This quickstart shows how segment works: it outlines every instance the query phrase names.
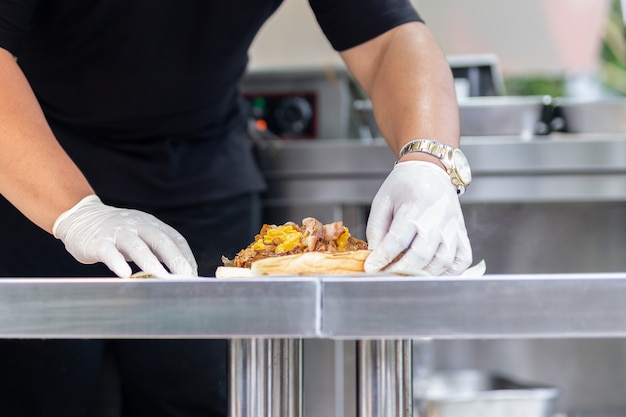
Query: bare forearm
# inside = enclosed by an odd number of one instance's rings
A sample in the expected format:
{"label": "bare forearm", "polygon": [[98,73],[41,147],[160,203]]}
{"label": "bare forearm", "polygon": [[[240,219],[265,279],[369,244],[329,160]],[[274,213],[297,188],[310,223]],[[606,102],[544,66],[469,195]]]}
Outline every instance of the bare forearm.
{"label": "bare forearm", "polygon": [[50,233],[53,224],[58,215],[72,206],[85,196],[93,192],[83,175],[59,145],[50,129],[38,103],[28,83],[12,55],[0,47],[0,148],[0,193],[13,204],[32,221]]}
{"label": "bare forearm", "polygon": [[[382,134],[396,155],[404,144],[413,139],[433,139],[452,146],[459,146],[459,118],[452,74],[445,57],[432,35],[422,23],[409,23],[398,27],[364,44],[341,53],[348,67],[362,86],[371,99],[377,123]],[[402,159],[428,159],[432,157],[422,154],[411,154]]]}

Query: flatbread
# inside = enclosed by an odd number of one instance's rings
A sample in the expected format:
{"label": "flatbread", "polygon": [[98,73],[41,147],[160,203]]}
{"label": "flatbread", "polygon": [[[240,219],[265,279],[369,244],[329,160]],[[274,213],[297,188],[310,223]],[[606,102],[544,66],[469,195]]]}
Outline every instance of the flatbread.
{"label": "flatbread", "polygon": [[289,276],[308,275],[330,275],[364,273],[364,261],[372,251],[366,250],[331,253],[327,252],[310,252],[281,256],[269,257],[253,262],[250,269],[246,268],[226,267],[217,267],[216,278],[245,278],[269,275],[285,275]]}
{"label": "flatbread", "polygon": [[156,276],[152,274],[141,271],[131,275],[129,278],[134,279],[139,279],[156,278]]}

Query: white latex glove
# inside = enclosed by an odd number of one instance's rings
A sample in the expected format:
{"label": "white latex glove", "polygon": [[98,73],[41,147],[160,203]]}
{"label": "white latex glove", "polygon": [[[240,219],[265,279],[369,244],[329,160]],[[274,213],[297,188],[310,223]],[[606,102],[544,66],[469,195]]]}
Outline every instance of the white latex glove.
{"label": "white latex glove", "polygon": [[387,272],[406,274],[419,274],[425,272],[430,275],[459,275],[469,267],[472,261],[472,253],[456,189],[452,184],[449,175],[440,167],[431,162],[413,161],[405,161],[397,164],[381,186],[373,201],[366,231],[369,248],[374,250],[365,262],[365,272],[376,272],[384,268],[397,256],[405,252],[401,259],[384,270]]}
{"label": "white latex glove", "polygon": [[55,222],[52,231],[54,236],[63,241],[68,252],[80,262],[86,264],[102,262],[120,277],[130,277],[132,270],[126,261],[133,261],[144,272],[160,277],[169,276],[161,261],[170,269],[171,273],[178,275],[197,276],[197,265],[191,250],[183,236],[171,227],[151,215],[141,211],[107,206],[94,194],[86,197],[69,210],[61,214]]}

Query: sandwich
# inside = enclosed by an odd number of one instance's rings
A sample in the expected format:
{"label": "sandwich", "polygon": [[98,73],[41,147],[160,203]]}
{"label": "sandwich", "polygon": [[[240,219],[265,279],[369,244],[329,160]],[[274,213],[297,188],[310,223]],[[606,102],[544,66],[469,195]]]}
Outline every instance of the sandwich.
{"label": "sandwich", "polygon": [[351,235],[348,229],[341,221],[325,224],[312,217],[303,218],[301,225],[291,222],[280,225],[264,224],[252,243],[237,253],[233,259],[222,258],[224,266],[217,267],[216,278],[247,277],[269,275],[291,275],[349,274],[362,273],[365,260],[370,253],[366,242]]}

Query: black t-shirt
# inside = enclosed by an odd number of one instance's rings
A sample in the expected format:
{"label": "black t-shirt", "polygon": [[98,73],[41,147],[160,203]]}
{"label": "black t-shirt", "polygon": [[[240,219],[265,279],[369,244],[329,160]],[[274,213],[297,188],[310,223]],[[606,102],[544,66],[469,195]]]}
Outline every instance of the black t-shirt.
{"label": "black t-shirt", "polygon": [[[238,84],[247,66],[247,51],[259,28],[280,4],[280,0],[0,0],[0,45],[14,54],[32,86],[59,141],[85,174],[98,194],[107,199],[163,206],[205,201],[263,189],[264,183],[251,155],[245,131],[245,122],[239,99]],[[309,0],[322,29],[335,49],[342,50],[358,45],[397,25],[420,18],[407,0]]]}

